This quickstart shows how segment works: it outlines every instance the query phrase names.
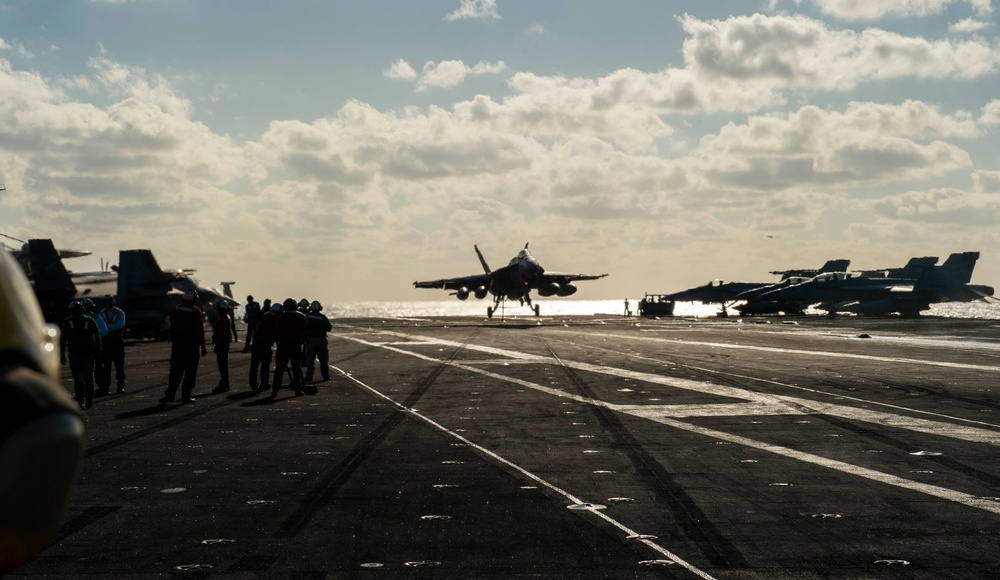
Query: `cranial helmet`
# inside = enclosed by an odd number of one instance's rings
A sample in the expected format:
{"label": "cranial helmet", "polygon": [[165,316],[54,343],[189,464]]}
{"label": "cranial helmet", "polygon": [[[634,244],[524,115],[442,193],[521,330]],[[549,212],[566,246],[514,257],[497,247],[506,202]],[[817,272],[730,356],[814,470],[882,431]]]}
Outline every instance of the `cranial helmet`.
{"label": "cranial helmet", "polygon": [[253,301],[253,297],[252,295],[248,295],[246,299],[247,299],[247,302],[249,302]]}
{"label": "cranial helmet", "polygon": [[217,309],[220,310],[228,310],[230,307],[229,303],[224,299],[220,299],[217,304]]}
{"label": "cranial helmet", "polygon": [[[23,359],[37,371],[41,372],[57,383],[60,377],[58,348],[59,340],[59,330],[54,326],[46,324],[35,296],[19,265],[7,251],[0,251],[0,319],[0,354],[13,354]],[[79,308],[79,303],[72,302],[69,309]]]}
{"label": "cranial helmet", "polygon": [[183,294],[183,299],[186,301],[196,301],[198,298],[198,293],[193,290],[186,290]]}
{"label": "cranial helmet", "polygon": [[271,311],[277,312],[281,310],[282,309],[282,305],[277,303],[275,303],[270,306]]}
{"label": "cranial helmet", "polygon": [[310,310],[313,311],[318,311],[322,310],[322,305],[317,301],[313,301],[310,306]]}
{"label": "cranial helmet", "polygon": [[106,295],[102,300],[102,305],[110,306],[114,307],[116,303],[114,297],[110,295]]}
{"label": "cranial helmet", "polygon": [[298,307],[301,308],[306,308],[309,306],[309,302],[307,298],[302,298],[298,303]]}
{"label": "cranial helmet", "polygon": [[79,409],[59,382],[58,329],[46,324],[36,298],[19,265],[8,251],[0,250],[0,398],[4,407],[4,424],[0,434],[0,577],[22,565],[48,546],[62,521],[81,460],[86,439],[84,424],[78,414]]}
{"label": "cranial helmet", "polygon": [[287,298],[283,303],[284,310],[296,310],[297,306],[295,300],[291,298]]}

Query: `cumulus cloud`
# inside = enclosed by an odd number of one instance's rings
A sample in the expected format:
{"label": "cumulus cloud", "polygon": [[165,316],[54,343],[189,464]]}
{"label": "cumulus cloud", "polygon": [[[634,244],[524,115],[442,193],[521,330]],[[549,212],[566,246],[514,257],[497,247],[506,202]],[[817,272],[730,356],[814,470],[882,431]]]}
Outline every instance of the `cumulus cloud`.
{"label": "cumulus cloud", "polygon": [[950,25],[948,30],[953,33],[973,33],[978,32],[993,26],[993,23],[971,18],[966,18]]}
{"label": "cumulus cloud", "polygon": [[985,194],[1000,195],[1000,171],[985,171],[982,170],[974,172],[973,177],[975,186],[974,191]]}
{"label": "cumulus cloud", "polygon": [[1000,196],[951,188],[942,188],[925,191],[913,191],[884,198],[873,203],[873,209],[881,215],[907,221],[945,223],[970,227],[976,226],[995,225],[1000,217]]}
{"label": "cumulus cloud", "polygon": [[436,88],[450,88],[459,85],[470,75],[497,74],[507,69],[503,61],[492,63],[482,61],[470,67],[460,60],[444,60],[439,62],[428,61],[424,65],[418,81],[416,90],[420,92]]}
{"label": "cumulus cloud", "polygon": [[452,21],[464,19],[497,20],[501,18],[497,10],[496,0],[461,0],[460,7],[445,16],[445,20]]}
{"label": "cumulus cloud", "polygon": [[909,101],[897,106],[863,103],[852,103],[845,112],[830,111],[809,105],[789,114],[750,117],[746,125],[728,124],[718,134],[704,137],[697,148],[704,174],[719,186],[740,190],[782,190],[812,186],[844,187],[928,178],[971,166],[971,159],[967,152],[940,139],[948,137],[971,137],[977,135],[976,125],[968,113],[943,114],[927,104]]}
{"label": "cumulus cloud", "polygon": [[383,72],[383,76],[393,79],[408,80],[416,80],[417,74],[413,67],[405,60],[400,58],[393,62],[391,66],[387,70]]}
{"label": "cumulus cloud", "polygon": [[[926,17],[940,15],[952,4],[968,4],[977,15],[982,17],[989,16],[992,12],[992,0],[807,0],[813,5],[819,9],[822,13],[839,19],[851,21],[869,21],[892,17]],[[797,4],[801,4],[803,0],[795,0]]]}
{"label": "cumulus cloud", "polygon": [[979,122],[986,126],[993,126],[1000,125],[1000,99],[994,99],[982,108],[982,115]]}
{"label": "cumulus cloud", "polygon": [[17,41],[10,42],[0,37],[0,53],[5,52],[12,53],[25,58],[32,58],[33,54],[24,47],[24,45]]}
{"label": "cumulus cloud", "polygon": [[704,21],[688,16],[681,17],[681,22],[689,37],[684,43],[684,54],[688,67],[703,77],[733,82],[765,82],[776,89],[781,87],[840,91],[852,89],[862,82],[912,77],[940,79],[953,78],[972,79],[995,73],[1000,65],[1000,48],[982,39],[929,41],[919,37],[911,37],[872,28],[860,32],[830,29],[825,23],[802,16],[766,16],[758,14],[747,17],[734,17],[726,20]]}
{"label": "cumulus cloud", "polygon": [[28,223],[51,235],[50,228],[75,228],[78,235],[93,235],[113,227],[115,234],[135,237],[145,228],[154,227],[160,232],[185,231],[207,225],[198,223],[205,208],[221,207],[234,196],[223,188],[229,182],[249,172],[239,147],[189,117],[190,103],[176,94],[163,80],[100,58],[92,63],[96,86],[104,88],[112,103],[104,108],[71,100],[66,94],[35,74],[16,71],[0,60],[0,147],[4,177],[10,189],[19,192],[8,199],[8,210],[32,210]]}

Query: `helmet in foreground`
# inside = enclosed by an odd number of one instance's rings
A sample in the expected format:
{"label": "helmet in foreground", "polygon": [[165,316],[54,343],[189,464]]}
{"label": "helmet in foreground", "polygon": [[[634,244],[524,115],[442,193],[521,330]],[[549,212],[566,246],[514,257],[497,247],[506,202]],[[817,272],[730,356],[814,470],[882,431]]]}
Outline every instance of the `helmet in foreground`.
{"label": "helmet in foreground", "polygon": [[79,409],[58,381],[58,331],[45,323],[39,305],[20,267],[8,251],[0,251],[0,395],[3,407],[3,429],[0,433],[0,577],[25,563],[48,546],[62,521],[82,457],[85,438],[84,425],[79,415]]}

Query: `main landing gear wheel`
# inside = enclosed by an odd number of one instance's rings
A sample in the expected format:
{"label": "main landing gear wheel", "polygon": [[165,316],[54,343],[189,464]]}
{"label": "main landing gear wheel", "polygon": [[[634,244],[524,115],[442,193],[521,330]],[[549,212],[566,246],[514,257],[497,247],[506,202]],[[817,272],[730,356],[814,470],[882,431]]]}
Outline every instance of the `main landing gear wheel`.
{"label": "main landing gear wheel", "polygon": [[487,310],[487,316],[488,318],[492,318],[494,313],[494,308],[492,307],[488,307]]}
{"label": "main landing gear wheel", "polygon": [[540,316],[540,305],[536,304],[533,308],[534,314],[536,317]]}

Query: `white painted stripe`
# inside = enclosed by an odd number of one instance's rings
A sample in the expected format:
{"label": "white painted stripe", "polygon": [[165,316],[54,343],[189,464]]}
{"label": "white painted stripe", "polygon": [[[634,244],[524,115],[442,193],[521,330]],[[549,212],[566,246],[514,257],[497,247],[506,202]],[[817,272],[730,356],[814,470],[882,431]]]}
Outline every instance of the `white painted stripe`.
{"label": "white painted stripe", "polygon": [[707,346],[718,348],[746,350],[786,354],[803,355],[814,357],[840,358],[904,364],[911,365],[923,365],[983,371],[1000,372],[1000,366],[984,365],[895,357],[887,357],[849,353],[814,350],[804,350],[759,346],[684,340],[635,335],[622,335],[610,333],[584,333],[580,331],[571,331],[556,329],[560,332],[572,334],[586,334],[592,337],[599,337],[612,338],[616,340],[661,342],[685,345]]}
{"label": "white painted stripe", "polygon": [[[569,492],[539,477],[499,455],[451,430],[416,410],[405,406],[334,365],[329,366],[351,381],[402,410],[412,415],[494,460],[515,470],[531,480],[566,498],[570,505],[586,503]],[[715,580],[714,577],[697,568],[669,550],[648,539],[642,539],[641,542],[663,556],[688,570],[697,576],[706,580]],[[627,536],[636,536],[640,534],[595,508],[580,511],[586,511],[602,519],[622,531]],[[430,360],[436,360],[393,348],[388,348],[393,351]],[[351,338],[363,343],[365,341]]]}
{"label": "white painted stripe", "polygon": [[[891,413],[864,409],[853,406],[825,403],[815,400],[753,392],[740,388],[721,385],[709,382],[671,377],[588,363],[569,361],[559,361],[569,368],[688,390],[702,394],[718,396],[775,408],[788,407],[781,414],[826,414],[879,425],[889,425],[913,431],[991,445],[1000,446],[1000,432],[957,425],[952,423],[922,419]],[[522,362],[551,364],[551,358],[492,347],[466,344],[465,349],[488,353]],[[875,401],[854,398],[854,401],[880,406],[906,412],[999,429],[998,425],[888,404]],[[389,332],[400,337],[411,337],[418,342],[408,344],[427,345],[431,343],[458,348],[462,343],[432,337]],[[773,381],[764,381],[774,384],[798,388]],[[816,393],[830,395],[811,389],[802,389]],[[742,377],[757,380],[765,380],[752,377]],[[839,395],[843,400],[849,398]]]}
{"label": "white painted stripe", "polygon": [[[782,456],[917,492],[960,504],[1000,514],[1000,503],[942,487],[924,484],[889,474],[800,451],[706,428],[661,416],[646,418],[671,427],[777,454]],[[628,411],[597,399],[582,397],[520,379],[506,376],[452,361],[449,366],[495,379],[516,384],[552,395],[614,410]],[[383,347],[389,350],[440,364],[446,361],[429,357],[394,347]],[[362,344],[370,344],[360,338],[346,337]],[[619,370],[624,375],[633,375],[634,371]],[[464,348],[474,349],[476,345],[468,345]],[[451,341],[440,342],[461,346]],[[537,356],[519,353],[523,356],[532,357]],[[611,367],[599,367],[609,371]]]}

